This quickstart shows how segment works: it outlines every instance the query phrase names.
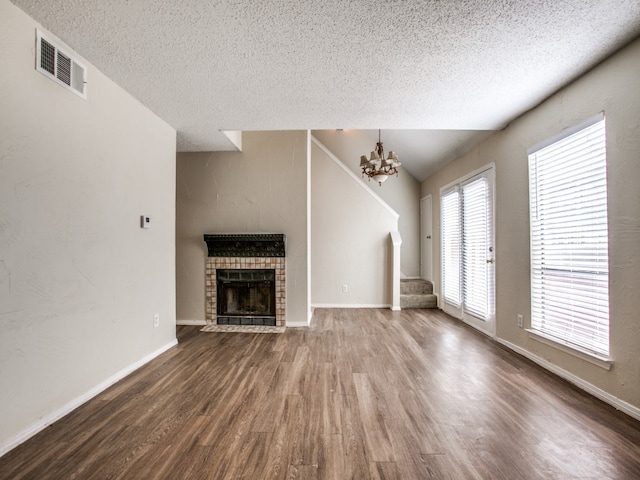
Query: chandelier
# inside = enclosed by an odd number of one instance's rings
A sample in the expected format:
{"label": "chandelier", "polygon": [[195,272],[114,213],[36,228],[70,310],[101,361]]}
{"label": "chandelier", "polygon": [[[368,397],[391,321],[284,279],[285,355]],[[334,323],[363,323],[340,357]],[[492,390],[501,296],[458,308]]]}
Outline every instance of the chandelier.
{"label": "chandelier", "polygon": [[380,139],[380,130],[378,130],[379,136],[375,150],[371,152],[369,160],[364,154],[360,158],[360,166],[362,170],[362,177],[367,176],[368,178],[378,182],[380,186],[392,175],[398,175],[398,168],[401,164],[397,155],[394,151],[390,151],[386,160],[383,148],[383,144]]}

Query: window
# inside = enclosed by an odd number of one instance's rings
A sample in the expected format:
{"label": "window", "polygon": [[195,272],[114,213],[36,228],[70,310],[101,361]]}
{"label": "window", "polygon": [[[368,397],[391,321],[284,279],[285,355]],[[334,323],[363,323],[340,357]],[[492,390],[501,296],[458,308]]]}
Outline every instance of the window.
{"label": "window", "polygon": [[605,121],[601,114],[540,148],[529,150],[531,254],[531,327],[533,331],[554,339],[561,343],[597,354],[609,355],[608,246]]}

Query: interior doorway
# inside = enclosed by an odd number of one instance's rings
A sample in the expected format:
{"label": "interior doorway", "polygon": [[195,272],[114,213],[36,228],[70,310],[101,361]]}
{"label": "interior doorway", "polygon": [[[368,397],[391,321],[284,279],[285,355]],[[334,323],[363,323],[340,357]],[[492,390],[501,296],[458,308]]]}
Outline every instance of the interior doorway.
{"label": "interior doorway", "polygon": [[432,198],[430,194],[420,200],[421,234],[420,246],[421,250],[421,278],[433,282],[432,253]]}

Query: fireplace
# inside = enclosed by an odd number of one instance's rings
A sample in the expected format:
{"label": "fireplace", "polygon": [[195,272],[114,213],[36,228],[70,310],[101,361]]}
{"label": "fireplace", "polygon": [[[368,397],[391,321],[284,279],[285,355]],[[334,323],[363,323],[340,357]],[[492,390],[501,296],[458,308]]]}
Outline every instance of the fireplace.
{"label": "fireplace", "polygon": [[267,325],[276,326],[275,270],[251,269],[218,269],[216,273],[217,279],[217,323],[233,325]]}
{"label": "fireplace", "polygon": [[286,238],[284,234],[205,234],[204,238],[208,251],[205,267],[206,324],[285,326],[286,302],[286,269],[285,254]]}

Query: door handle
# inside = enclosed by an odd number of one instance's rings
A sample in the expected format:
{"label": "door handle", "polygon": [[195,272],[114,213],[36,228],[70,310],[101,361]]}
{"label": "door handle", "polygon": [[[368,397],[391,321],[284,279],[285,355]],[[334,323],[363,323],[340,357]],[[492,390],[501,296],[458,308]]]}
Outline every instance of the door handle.
{"label": "door handle", "polygon": [[427,235],[426,238],[427,239],[431,239],[431,235]]}

